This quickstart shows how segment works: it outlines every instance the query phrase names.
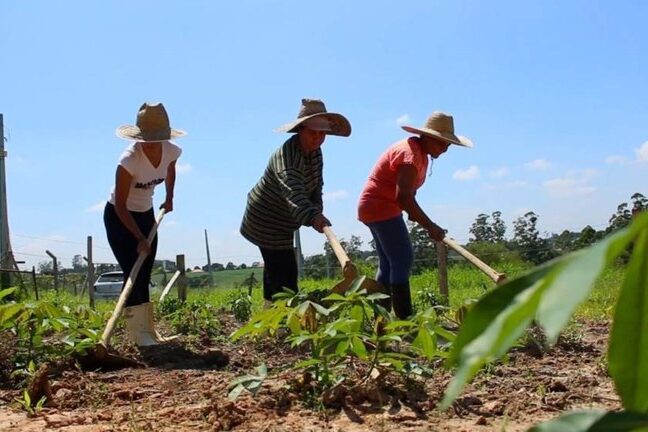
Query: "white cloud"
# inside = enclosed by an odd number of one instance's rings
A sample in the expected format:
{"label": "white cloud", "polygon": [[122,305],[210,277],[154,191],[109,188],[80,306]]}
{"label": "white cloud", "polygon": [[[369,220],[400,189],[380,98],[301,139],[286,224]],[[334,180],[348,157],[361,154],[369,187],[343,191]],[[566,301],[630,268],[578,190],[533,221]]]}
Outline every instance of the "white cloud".
{"label": "white cloud", "polygon": [[348,192],[345,190],[339,190],[337,191],[327,192],[323,194],[323,200],[327,202],[333,202],[346,199],[348,196]]}
{"label": "white cloud", "polygon": [[411,119],[409,115],[407,113],[400,116],[396,119],[396,123],[399,125],[403,125],[409,123],[411,123]]}
{"label": "white cloud", "polygon": [[98,203],[84,209],[85,212],[90,213],[101,213],[104,209],[106,202],[107,201],[103,200]]}
{"label": "white cloud", "polygon": [[590,180],[598,175],[598,170],[591,168],[586,168],[584,169],[572,169],[567,172],[567,177],[574,178],[580,182],[585,182]]}
{"label": "white cloud", "polygon": [[571,177],[557,178],[546,181],[543,186],[549,195],[553,197],[561,198],[590,195],[597,191],[595,187],[587,184],[589,178],[586,174],[582,179],[576,179]]}
{"label": "white cloud", "polygon": [[616,155],[612,155],[614,156],[610,156],[605,159],[605,163],[609,165],[624,165],[628,163],[629,161],[627,157]]}
{"label": "white cloud", "polygon": [[473,180],[479,178],[479,167],[473,165],[468,168],[464,170],[457,170],[453,175],[453,179],[461,181]]}
{"label": "white cloud", "polygon": [[639,148],[635,150],[636,152],[637,160],[640,162],[648,162],[648,141],[645,141]]}
{"label": "white cloud", "polygon": [[549,162],[543,159],[537,159],[532,161],[525,164],[525,168],[526,167],[532,170],[543,170],[548,169],[550,165]]}
{"label": "white cloud", "polygon": [[192,166],[188,163],[183,164],[181,163],[177,163],[176,166],[176,172],[180,174],[184,174],[188,173],[192,171]]}
{"label": "white cloud", "polygon": [[490,177],[495,178],[500,178],[505,177],[509,175],[509,169],[505,167],[502,167],[498,169],[490,172]]}
{"label": "white cloud", "polygon": [[523,180],[515,180],[513,181],[507,182],[499,184],[486,184],[485,187],[488,190],[508,190],[524,188],[528,185],[528,182]]}

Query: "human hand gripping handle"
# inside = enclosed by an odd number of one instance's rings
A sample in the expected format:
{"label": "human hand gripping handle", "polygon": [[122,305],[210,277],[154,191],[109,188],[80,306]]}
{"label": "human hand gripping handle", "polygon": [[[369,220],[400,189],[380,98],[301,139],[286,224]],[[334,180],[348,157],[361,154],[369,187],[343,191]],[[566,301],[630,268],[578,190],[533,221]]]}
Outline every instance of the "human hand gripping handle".
{"label": "human hand gripping handle", "polygon": [[332,225],[330,221],[322,214],[318,214],[313,218],[312,222],[312,226],[314,229],[320,233],[324,233],[324,227]]}
{"label": "human hand gripping handle", "polygon": [[428,233],[431,238],[437,241],[441,241],[445,238],[446,230],[442,229],[441,227],[433,223],[432,223],[430,227],[426,228]]}
{"label": "human hand gripping handle", "polygon": [[[149,253],[141,253],[139,244],[143,242],[141,240],[138,244],[138,257],[130,273],[111,316],[102,334],[101,343],[104,347],[108,348],[110,338],[114,330],[116,322],[120,315],[124,307],[126,300],[130,294],[141,267],[148,254]],[[158,214],[155,222],[145,241],[147,247],[150,251],[150,245],[155,237],[158,227],[167,211],[165,209],[161,209]]]}

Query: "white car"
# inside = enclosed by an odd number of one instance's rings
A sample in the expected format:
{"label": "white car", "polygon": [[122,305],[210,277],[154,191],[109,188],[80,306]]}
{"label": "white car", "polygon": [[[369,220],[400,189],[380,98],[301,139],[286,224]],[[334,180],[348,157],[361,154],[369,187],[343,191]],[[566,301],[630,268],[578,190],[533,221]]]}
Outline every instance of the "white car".
{"label": "white car", "polygon": [[107,272],[100,275],[94,284],[95,299],[115,298],[119,297],[124,281],[124,275],[122,271],[115,271],[113,272]]}

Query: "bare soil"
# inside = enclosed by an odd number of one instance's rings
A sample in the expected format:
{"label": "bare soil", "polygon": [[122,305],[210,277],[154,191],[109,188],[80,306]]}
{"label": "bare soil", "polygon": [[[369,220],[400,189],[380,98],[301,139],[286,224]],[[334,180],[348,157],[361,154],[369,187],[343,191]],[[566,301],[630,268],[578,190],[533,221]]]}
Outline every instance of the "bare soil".
{"label": "bare soil", "polygon": [[[583,408],[619,409],[620,403],[605,369],[605,355],[608,332],[607,323],[583,323],[579,333],[563,339],[549,351],[527,348],[514,350],[505,360],[482,371],[450,409],[441,411],[436,408],[451,377],[449,373],[436,366],[432,377],[407,380],[393,374],[368,383],[350,382],[325,396],[326,406],[310,395],[308,383],[289,367],[307,354],[274,341],[232,344],[225,342],[216,346],[207,338],[189,346],[183,341],[158,348],[139,351],[130,346],[119,346],[120,351],[141,363],[143,367],[104,371],[84,371],[69,365],[52,365],[49,374],[48,390],[52,396],[47,407],[30,418],[15,401],[21,392],[8,389],[0,390],[0,431],[213,431],[391,431],[523,431],[537,422],[555,417],[562,411]],[[256,396],[244,393],[233,402],[227,401],[228,385],[236,377],[253,371],[254,367],[264,362],[269,366],[269,376]],[[236,324],[229,318],[231,328]]]}

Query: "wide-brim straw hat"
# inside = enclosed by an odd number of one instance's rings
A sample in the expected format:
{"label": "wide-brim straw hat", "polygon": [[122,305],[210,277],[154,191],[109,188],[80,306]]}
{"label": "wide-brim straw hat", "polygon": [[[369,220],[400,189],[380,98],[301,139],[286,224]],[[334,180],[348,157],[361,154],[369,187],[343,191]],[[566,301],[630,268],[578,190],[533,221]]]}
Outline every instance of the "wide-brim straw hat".
{"label": "wide-brim straw hat", "polygon": [[406,125],[400,127],[406,131],[414,134],[427,135],[435,138],[439,138],[447,142],[470,148],[474,147],[473,142],[467,137],[455,135],[454,128],[454,123],[452,115],[438,111],[432,113],[428,118],[424,126],[420,128]]}
{"label": "wide-brim straw hat", "polygon": [[275,130],[278,132],[284,132],[293,133],[297,132],[300,125],[310,119],[318,117],[325,118],[329,123],[329,130],[325,130],[325,134],[347,137],[351,134],[351,126],[349,121],[342,115],[338,113],[327,112],[325,105],[321,100],[313,99],[302,99],[302,103],[296,120],[286,124]]}
{"label": "wide-brim straw hat", "polygon": [[186,132],[176,129],[171,129],[168,115],[165,108],[162,103],[144,103],[140,108],[137,115],[136,125],[124,125],[116,129],[116,134],[120,137],[129,140],[144,142],[152,142],[163,141],[184,136]]}

